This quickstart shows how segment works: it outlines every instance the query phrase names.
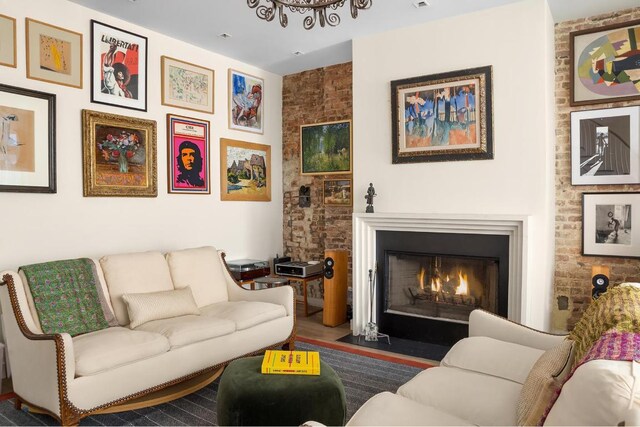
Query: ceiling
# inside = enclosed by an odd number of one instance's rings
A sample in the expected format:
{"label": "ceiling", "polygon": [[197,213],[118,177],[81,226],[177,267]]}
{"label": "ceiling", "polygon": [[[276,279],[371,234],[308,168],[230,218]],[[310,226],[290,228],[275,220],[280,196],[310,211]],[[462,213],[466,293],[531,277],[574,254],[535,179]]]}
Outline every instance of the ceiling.
{"label": "ceiling", "polygon": [[[257,18],[255,9],[250,9],[244,0],[70,0],[76,3],[206,49],[241,61],[280,75],[285,75],[351,60],[351,40],[372,34],[512,3],[523,0],[428,0],[430,6],[419,8],[414,7],[415,0],[374,0],[371,9],[360,11],[357,20],[351,19],[348,4],[338,10],[342,22],[337,27],[322,27],[318,25],[310,30],[304,30],[302,25],[303,15],[288,11],[289,23],[287,28],[281,28],[277,17],[270,23]],[[548,0],[555,22],[590,16],[611,11],[640,6],[640,0]],[[230,34],[230,38],[219,37],[223,33]],[[262,0],[260,4],[268,4],[267,0]],[[302,56],[293,53],[302,52]]]}

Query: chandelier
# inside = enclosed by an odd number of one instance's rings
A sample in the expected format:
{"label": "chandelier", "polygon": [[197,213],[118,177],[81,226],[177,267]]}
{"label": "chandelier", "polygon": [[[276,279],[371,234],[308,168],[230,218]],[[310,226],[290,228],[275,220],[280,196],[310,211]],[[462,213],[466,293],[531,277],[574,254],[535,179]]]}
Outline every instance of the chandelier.
{"label": "chandelier", "polygon": [[[314,27],[317,21],[323,27],[327,24],[330,26],[336,26],[340,23],[340,19],[339,15],[331,10],[336,10],[344,5],[347,0],[265,0],[268,5],[260,5],[262,0],[247,0],[248,6],[253,9],[256,8],[256,16],[269,22],[273,20],[277,12],[281,26],[285,28],[288,24],[288,17],[283,7],[287,7],[291,12],[296,12],[302,14],[312,11],[313,15],[305,17],[303,23],[304,28],[308,30]],[[350,0],[350,5],[351,15],[355,20],[359,10],[367,9],[372,5],[372,0]]]}

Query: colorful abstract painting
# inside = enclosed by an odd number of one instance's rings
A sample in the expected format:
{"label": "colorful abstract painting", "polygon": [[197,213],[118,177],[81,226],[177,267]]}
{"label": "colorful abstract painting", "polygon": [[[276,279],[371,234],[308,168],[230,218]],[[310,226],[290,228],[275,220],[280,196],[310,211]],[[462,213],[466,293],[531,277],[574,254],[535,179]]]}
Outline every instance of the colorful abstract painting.
{"label": "colorful abstract painting", "polygon": [[260,78],[244,73],[229,69],[229,128],[257,133],[263,133],[264,111],[263,103],[264,89],[264,80]]}

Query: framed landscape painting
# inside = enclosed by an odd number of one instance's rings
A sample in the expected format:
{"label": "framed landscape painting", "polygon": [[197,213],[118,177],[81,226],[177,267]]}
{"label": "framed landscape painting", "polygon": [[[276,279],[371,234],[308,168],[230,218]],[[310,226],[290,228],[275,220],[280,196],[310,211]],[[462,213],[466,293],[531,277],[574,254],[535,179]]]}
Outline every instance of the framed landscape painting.
{"label": "framed landscape painting", "polygon": [[147,38],[91,19],[91,36],[92,40],[91,59],[91,102],[144,111],[147,111]]}
{"label": "framed landscape painting", "polygon": [[26,42],[27,78],[78,88],[82,88],[83,80],[82,42],[83,34],[31,19],[26,17]]}
{"label": "framed landscape painting", "polygon": [[352,179],[325,179],[323,182],[323,203],[327,206],[338,206],[351,207],[353,203],[352,194]]}
{"label": "framed landscape painting", "polygon": [[258,77],[254,76],[235,70],[229,69],[229,128],[233,129],[263,134],[264,130],[264,109],[263,105],[264,87],[264,80]]}
{"label": "framed landscape painting", "polygon": [[0,192],[56,193],[56,95],[0,84]]}
{"label": "framed landscape painting", "polygon": [[492,66],[476,68],[391,81],[392,127],[392,164],[443,161],[493,159],[492,106]]}
{"label": "framed landscape painting", "polygon": [[180,194],[210,194],[209,141],[209,133],[210,125],[208,121],[167,114],[167,122],[168,150],[167,154],[168,162],[168,192]]}
{"label": "framed landscape painting", "polygon": [[302,175],[323,175],[352,173],[352,124],[351,120],[304,125],[300,126],[300,170]]}
{"label": "framed landscape painting", "polygon": [[640,62],[638,53],[640,40],[640,20],[572,32],[570,36],[571,80],[571,91],[570,104],[574,106],[622,101],[640,100]]}
{"label": "framed landscape painting", "polygon": [[157,197],[156,141],[156,121],[148,120],[82,109],[83,147],[83,182],[84,196]]}
{"label": "framed landscape painting", "polygon": [[17,65],[16,27],[16,19],[5,15],[0,14],[0,65],[15,68]]}
{"label": "framed landscape painting", "polygon": [[161,56],[161,60],[162,104],[207,113],[214,114],[214,83],[215,71],[207,68],[165,56]]}
{"label": "framed landscape painting", "polygon": [[640,192],[621,193],[610,192],[608,193],[583,193],[583,246],[582,255],[625,257],[632,258],[640,258],[640,199]]}
{"label": "framed landscape painting", "polygon": [[271,146],[221,138],[220,143],[220,169],[221,201],[271,201],[271,184],[270,169],[271,165],[270,158]]}
{"label": "framed landscape painting", "polygon": [[572,185],[623,184],[640,184],[640,107],[624,107],[608,109],[571,112],[571,149],[572,171]]}

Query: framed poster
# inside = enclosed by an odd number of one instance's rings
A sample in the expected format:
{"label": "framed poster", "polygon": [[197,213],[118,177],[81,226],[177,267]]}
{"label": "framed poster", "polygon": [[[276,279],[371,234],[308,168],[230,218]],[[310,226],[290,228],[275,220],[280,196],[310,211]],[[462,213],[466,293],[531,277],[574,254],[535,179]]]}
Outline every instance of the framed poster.
{"label": "framed poster", "polygon": [[168,193],[210,194],[209,139],[210,122],[207,121],[167,114],[168,164]]}
{"label": "framed poster", "polygon": [[493,159],[492,108],[492,66],[476,68],[391,81],[392,127],[392,164],[402,163]]}
{"label": "framed poster", "polygon": [[610,256],[636,258],[640,258],[640,206],[640,192],[623,193],[619,192],[610,192],[608,193],[583,193],[583,243],[582,254],[586,256]]}
{"label": "framed poster", "polygon": [[352,195],[352,179],[325,179],[323,182],[323,203],[327,206],[336,206],[351,207],[353,202]]}
{"label": "framed poster", "polygon": [[56,95],[0,84],[0,192],[56,193]]}
{"label": "framed poster", "polygon": [[621,101],[640,100],[640,87],[637,83],[640,79],[640,62],[638,58],[638,45],[640,38],[640,19],[631,22],[609,25],[570,33],[571,83],[570,105],[574,106]]}
{"label": "framed poster", "polygon": [[82,46],[83,34],[28,18],[26,18],[26,42],[27,78],[78,88],[82,88],[83,82],[83,50]]}
{"label": "framed poster", "polygon": [[214,114],[214,82],[215,70],[206,68],[165,56],[161,56],[161,60],[162,104],[181,108]]}
{"label": "framed poster", "polygon": [[221,138],[220,143],[220,169],[221,201],[271,201],[270,157],[271,146]]}
{"label": "framed poster", "polygon": [[235,70],[229,69],[229,128],[233,129],[263,134],[264,130],[264,108],[262,103],[264,92],[264,80],[260,78]]}
{"label": "framed poster", "polygon": [[91,59],[91,102],[144,111],[147,111],[147,38],[91,19],[91,36],[92,40]]}
{"label": "framed poster", "polygon": [[572,185],[623,184],[640,184],[640,107],[625,107],[608,109],[571,112],[571,141]]}
{"label": "framed poster", "polygon": [[5,15],[0,14],[0,40],[2,41],[0,44],[0,65],[16,68],[17,64],[16,30],[16,19]]}
{"label": "framed poster", "polygon": [[83,182],[84,196],[157,197],[156,141],[156,121],[148,120],[82,109],[83,147]]}
{"label": "framed poster", "polygon": [[301,175],[319,175],[344,174],[352,172],[352,131],[351,120],[347,120],[306,125],[301,125],[300,130],[300,169]]}

